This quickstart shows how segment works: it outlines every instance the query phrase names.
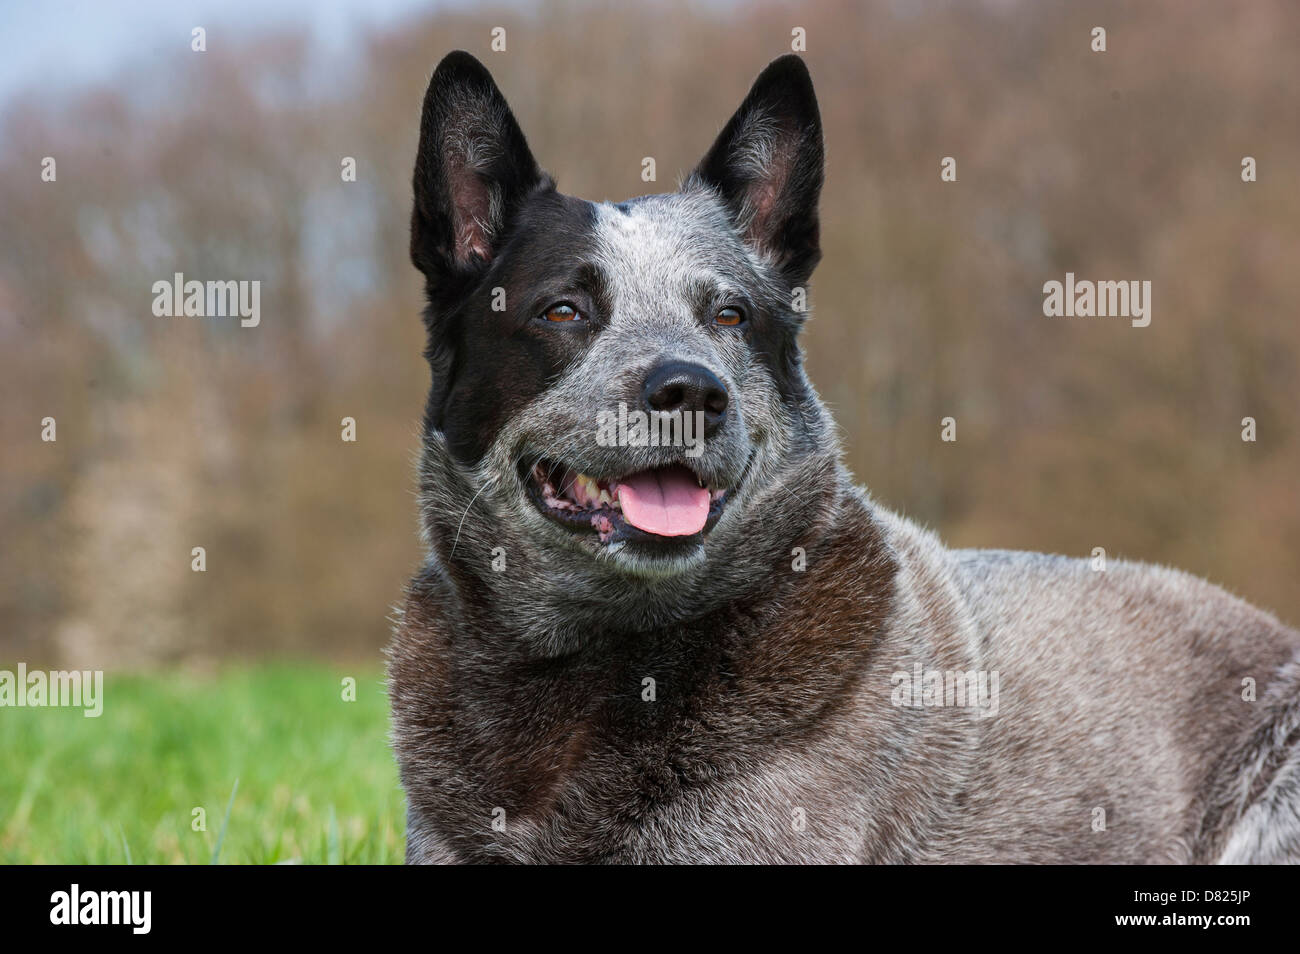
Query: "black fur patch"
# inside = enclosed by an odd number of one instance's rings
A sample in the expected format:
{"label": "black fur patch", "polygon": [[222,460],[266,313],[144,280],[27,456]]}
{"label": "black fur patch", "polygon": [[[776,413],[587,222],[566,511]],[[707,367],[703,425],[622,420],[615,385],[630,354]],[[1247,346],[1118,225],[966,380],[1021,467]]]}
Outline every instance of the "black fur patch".
{"label": "black fur patch", "polygon": [[[593,315],[608,311],[608,300],[596,269],[591,263],[593,208],[589,202],[560,194],[552,188],[533,195],[518,214],[499,254],[455,307],[430,323],[429,355],[434,378],[426,411],[426,426],[444,432],[453,455],[463,464],[478,462],[505,421],[543,391],[584,349],[593,324],[577,322],[570,328],[543,327],[536,319],[547,306],[560,299],[570,300]],[[504,291],[504,310],[493,310],[498,288]]]}

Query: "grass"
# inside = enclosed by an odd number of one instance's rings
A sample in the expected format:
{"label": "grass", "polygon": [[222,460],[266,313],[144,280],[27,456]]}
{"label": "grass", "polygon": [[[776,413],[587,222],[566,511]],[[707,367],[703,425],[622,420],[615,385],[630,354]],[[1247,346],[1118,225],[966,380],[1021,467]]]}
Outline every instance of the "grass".
{"label": "grass", "polygon": [[[208,677],[177,673],[104,677],[102,716],[87,719],[80,709],[0,707],[0,863],[397,863],[403,855],[403,807],[395,764],[387,742],[387,706],[379,672],[339,671],[318,666],[275,665],[233,669]],[[342,700],[345,675],[356,678],[355,703]]]}

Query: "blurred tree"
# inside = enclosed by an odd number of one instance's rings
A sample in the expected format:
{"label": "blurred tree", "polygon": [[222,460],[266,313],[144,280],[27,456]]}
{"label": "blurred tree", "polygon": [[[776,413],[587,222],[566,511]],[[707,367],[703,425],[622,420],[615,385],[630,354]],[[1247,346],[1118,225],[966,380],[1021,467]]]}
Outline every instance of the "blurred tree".
{"label": "blurred tree", "polygon": [[[1211,0],[949,3],[820,0],[791,7],[663,4],[642,9],[566,2],[438,13],[357,39],[358,65],[339,71],[298,31],[140,63],[111,85],[67,98],[32,93],[0,114],[0,383],[0,658],[129,665],[240,654],[312,653],[371,657],[387,638],[385,614],[417,560],[413,464],[425,384],[419,278],[406,257],[410,180],[420,101],[433,64],[450,48],[469,48],[492,67],[540,158],[565,190],[600,200],[670,189],[701,155],[765,61],[788,50],[792,27],[804,26],[829,142],[823,246],[805,342],[812,376],[843,427],[850,465],[880,501],[939,529],[951,543],[1124,556],[1178,565],[1300,621],[1300,459],[1294,399],[1300,348],[1300,201],[1288,163],[1300,147],[1293,52],[1300,7],[1280,0],[1223,8]],[[150,286],[174,274],[262,281],[262,325],[152,317]],[[1095,279],[1150,279],[1153,323],[1043,317],[1041,284],[1069,272]],[[490,52],[489,27],[507,26],[509,53]],[[39,421],[56,416],[59,442],[39,444]],[[41,158],[58,157],[58,182],[39,182]],[[1090,28],[1107,25],[1108,52],[1090,51]],[[1241,156],[1258,158],[1258,182],[1240,181]],[[207,547],[208,571],[190,571],[190,548]],[[642,157],[656,157],[659,182],[640,181]],[[357,443],[339,440],[341,417],[358,421]],[[940,181],[941,157],[957,158],[957,182]],[[1242,417],[1258,420],[1258,442],[1240,441]],[[341,181],[342,157],[357,159],[357,182]],[[946,416],[957,419],[957,442],[938,439]]]}

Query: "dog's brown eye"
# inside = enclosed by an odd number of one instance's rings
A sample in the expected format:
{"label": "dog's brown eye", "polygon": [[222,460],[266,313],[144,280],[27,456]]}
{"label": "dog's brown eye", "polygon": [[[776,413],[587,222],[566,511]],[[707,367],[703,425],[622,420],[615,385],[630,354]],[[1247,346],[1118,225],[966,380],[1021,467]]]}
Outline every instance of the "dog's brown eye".
{"label": "dog's brown eye", "polygon": [[551,306],[544,312],[543,317],[545,320],[555,322],[563,322],[580,320],[582,316],[573,306],[564,303],[560,303]]}
{"label": "dog's brown eye", "polygon": [[738,309],[730,307],[726,307],[719,310],[715,318],[715,322],[720,325],[727,326],[738,326],[744,319],[744,314]]}

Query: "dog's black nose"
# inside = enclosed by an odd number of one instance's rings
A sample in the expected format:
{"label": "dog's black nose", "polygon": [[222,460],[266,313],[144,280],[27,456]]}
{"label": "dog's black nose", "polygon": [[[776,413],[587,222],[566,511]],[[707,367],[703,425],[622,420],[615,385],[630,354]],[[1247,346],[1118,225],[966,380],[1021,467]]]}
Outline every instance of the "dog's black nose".
{"label": "dog's black nose", "polygon": [[706,436],[712,435],[725,421],[729,400],[727,390],[717,376],[701,365],[675,361],[663,364],[651,371],[645,381],[642,392],[642,403],[646,411],[672,412],[678,410],[685,412],[703,411]]}

